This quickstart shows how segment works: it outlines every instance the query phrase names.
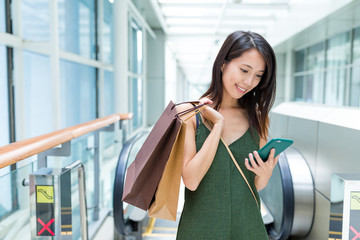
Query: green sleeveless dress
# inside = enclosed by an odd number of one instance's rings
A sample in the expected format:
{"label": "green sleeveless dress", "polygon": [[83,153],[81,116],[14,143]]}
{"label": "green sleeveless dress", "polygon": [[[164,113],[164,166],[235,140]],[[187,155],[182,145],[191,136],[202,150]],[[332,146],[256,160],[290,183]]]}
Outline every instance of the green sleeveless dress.
{"label": "green sleeveless dress", "polygon": [[[258,207],[250,190],[232,160],[224,144],[220,141],[215,157],[211,166],[199,185],[196,191],[191,191],[185,188],[185,201],[177,232],[177,239],[182,240],[261,240],[269,239]],[[246,169],[244,162],[249,153],[259,149],[259,138],[256,134],[255,140],[249,128],[244,135],[228,146],[229,147],[245,175],[257,198],[260,204],[259,198],[254,181],[254,173]],[[200,150],[204,142],[210,133],[209,129],[202,123],[201,117],[198,117],[200,123],[196,132],[196,150]]]}

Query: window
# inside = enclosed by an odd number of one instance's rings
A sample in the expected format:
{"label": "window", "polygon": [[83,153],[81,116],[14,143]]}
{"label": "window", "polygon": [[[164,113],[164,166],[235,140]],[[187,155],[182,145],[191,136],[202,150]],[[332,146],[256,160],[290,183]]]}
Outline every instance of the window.
{"label": "window", "polygon": [[54,130],[53,124],[54,108],[53,104],[52,83],[50,80],[50,57],[27,51],[23,51],[23,74],[24,82],[22,96],[15,96],[16,101],[18,101],[15,106],[23,110],[26,121],[22,121],[18,116],[15,121],[21,121],[25,124],[24,135],[23,133],[24,138],[34,137]]}
{"label": "window", "polygon": [[2,45],[0,45],[0,107],[1,105],[0,112],[0,146],[8,145],[9,141],[9,116],[8,89],[7,64],[6,60],[7,58],[6,51],[6,47]]}
{"label": "window", "polygon": [[326,43],[322,42],[309,47],[307,52],[306,61],[306,68],[310,73],[307,78],[306,85],[307,92],[306,97],[306,101],[318,103],[322,103],[323,101],[324,78],[325,56],[325,44]]}
{"label": "window", "polygon": [[102,42],[102,61],[106,63],[113,63],[113,22],[112,24],[113,16],[113,5],[108,1],[103,1],[104,5],[104,14],[103,25]]}
{"label": "window", "polygon": [[360,28],[354,29],[353,55],[353,66],[351,74],[351,78],[350,97],[350,105],[353,106],[360,107]]}
{"label": "window", "polygon": [[105,109],[104,111],[105,115],[109,115],[114,113],[114,81],[113,72],[105,71],[104,74],[104,81],[105,79],[104,87],[105,105]]}
{"label": "window", "polygon": [[5,0],[0,0],[0,32],[6,32],[6,20],[5,16],[6,18],[5,9]]}
{"label": "window", "polygon": [[295,68],[295,72],[301,72],[305,70],[305,50],[302,50],[295,53],[295,61],[296,63]]}
{"label": "window", "polygon": [[130,100],[133,116],[132,122],[133,126],[133,129],[136,129],[142,126],[143,118],[143,90],[143,83],[142,78],[138,78],[134,77],[136,78],[130,78],[129,88],[132,89],[131,94],[131,102]]}
{"label": "window", "polygon": [[131,94],[130,97],[130,111],[134,113],[132,123],[133,130],[142,126],[143,120],[143,68],[143,33],[138,24],[133,20],[130,25],[130,32],[129,36],[130,38],[129,42],[130,48],[129,46],[130,69],[129,86]]}
{"label": "window", "polygon": [[60,49],[66,51],[80,55],[88,58],[95,59],[95,9],[93,0],[81,0],[77,1],[71,0],[58,0],[58,11],[59,19],[58,23],[59,27],[59,37]]}
{"label": "window", "polygon": [[60,92],[61,96],[61,128],[65,128],[88,121],[93,120],[96,116],[96,73],[95,68],[83,65],[68,61],[62,60],[60,62],[60,80],[61,88]]}
{"label": "window", "polygon": [[50,41],[49,13],[49,0],[22,0],[22,25],[23,37],[28,40],[37,41]]}
{"label": "window", "polygon": [[350,33],[349,32],[336,36],[328,40],[328,44],[326,64],[327,68],[325,86],[325,104],[333,105],[337,105],[339,106],[344,105],[345,97],[345,85],[347,76],[347,72],[346,65],[349,64],[350,58]]}

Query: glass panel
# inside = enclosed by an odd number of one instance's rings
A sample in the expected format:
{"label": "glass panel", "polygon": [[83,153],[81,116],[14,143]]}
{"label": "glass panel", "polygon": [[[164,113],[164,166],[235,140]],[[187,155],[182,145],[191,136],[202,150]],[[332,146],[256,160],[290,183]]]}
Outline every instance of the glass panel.
{"label": "glass panel", "polygon": [[29,206],[30,208],[29,199],[29,187],[24,187],[22,183],[24,179],[28,179],[30,173],[32,172],[33,168],[32,163],[26,166],[18,169],[1,177],[0,178],[0,187],[1,191],[0,204],[0,233],[1,239],[25,239],[23,240],[31,239],[30,232],[30,215]]}
{"label": "glass panel", "polygon": [[350,98],[350,105],[353,106],[360,107],[360,28],[356,28],[354,32],[353,51],[353,62],[354,66],[352,69],[351,77]]}
{"label": "glass panel", "polygon": [[309,47],[307,56],[306,57],[306,69],[309,70],[321,69],[324,68],[325,62],[325,43],[322,42],[322,43],[317,44],[310,47]]}
{"label": "glass panel", "polygon": [[[54,130],[52,123],[53,123],[53,106],[52,81],[49,81],[50,77],[50,57],[27,51],[23,51],[23,73],[24,83],[23,96],[15,96],[16,106],[21,107],[24,111],[24,116],[27,121],[24,121],[25,127],[23,134],[24,138],[34,137]],[[22,119],[16,118],[17,121],[22,121]],[[19,102],[21,98],[22,102]]]}
{"label": "glass panel", "polygon": [[104,88],[105,104],[104,108],[105,107],[104,111],[105,115],[109,115],[114,113],[114,85],[113,72],[105,71],[104,72]]}
{"label": "glass panel", "polygon": [[326,80],[325,85],[326,83],[325,92],[325,104],[336,106],[342,106],[344,103],[345,86],[345,82],[347,75],[347,69],[345,68],[341,68],[343,69],[338,69],[330,70],[326,72]]}
{"label": "glass panel", "polygon": [[312,97],[312,101],[315,103],[323,103],[324,87],[324,72],[322,71],[315,71],[312,75],[312,86],[313,90],[312,93],[313,93]]}
{"label": "glass panel", "polygon": [[131,48],[130,57],[131,61],[130,70],[132,73],[136,73],[141,74],[142,72],[143,57],[142,40],[142,32],[141,30],[135,22],[131,22]]}
{"label": "glass panel", "polygon": [[0,0],[0,32],[6,32],[6,22],[5,5],[5,0]]}
{"label": "glass panel", "polygon": [[7,62],[6,47],[2,45],[0,45],[0,107],[1,105],[0,112],[0,146],[8,145],[9,141],[9,118],[8,97],[8,85],[7,66]]}
{"label": "glass panel", "polygon": [[306,87],[305,98],[307,102],[313,102],[313,87],[314,83],[313,79],[313,75],[309,75],[305,77],[306,79]]}
{"label": "glass panel", "polygon": [[49,11],[49,0],[22,0],[22,25],[23,37],[28,40],[37,41],[46,41],[50,40]]}
{"label": "glass panel", "polygon": [[95,59],[95,15],[94,0],[83,0],[79,1],[67,0],[58,0],[59,28],[59,35],[60,49],[66,51],[81,55],[82,56],[90,58]]}
{"label": "glass panel", "polygon": [[359,64],[360,66],[360,27],[356,29],[355,29],[354,33],[353,48],[353,63],[355,64]]}
{"label": "glass panel", "polygon": [[299,76],[295,77],[295,89],[294,100],[296,101],[300,101],[304,100],[303,91],[304,93],[304,76]]}
{"label": "glass panel", "polygon": [[142,126],[143,116],[143,83],[141,78],[131,78],[131,84],[128,86],[131,86],[131,110],[134,115],[132,120],[133,128],[134,129],[138,128]]}
{"label": "glass panel", "polygon": [[103,23],[102,44],[102,57],[103,62],[108,63],[113,63],[113,5],[108,1],[103,1],[104,5],[104,16]]}
{"label": "glass panel", "polygon": [[350,104],[351,106],[360,107],[360,66],[354,66],[352,70],[352,79],[350,91]]}
{"label": "glass panel", "polygon": [[81,123],[89,121],[96,118],[96,81],[95,68],[75,63],[69,61],[61,60],[60,63],[60,76],[61,88],[60,92],[61,96],[61,128],[69,127]]}
{"label": "glass panel", "polygon": [[305,50],[300,50],[302,51],[297,51],[295,54],[295,72],[301,72],[305,70]]}
{"label": "glass panel", "polygon": [[350,36],[349,32],[342,34],[334,37],[328,40],[327,58],[326,60],[327,64],[327,68],[334,68],[345,65],[349,64],[350,54]]}

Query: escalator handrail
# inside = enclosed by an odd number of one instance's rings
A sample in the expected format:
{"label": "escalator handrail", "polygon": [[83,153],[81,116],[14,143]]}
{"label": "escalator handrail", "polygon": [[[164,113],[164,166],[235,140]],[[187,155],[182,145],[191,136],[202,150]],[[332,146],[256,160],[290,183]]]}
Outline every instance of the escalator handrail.
{"label": "escalator handrail", "polygon": [[114,185],[113,196],[113,206],[114,224],[115,228],[119,234],[127,235],[127,234],[131,233],[131,229],[126,225],[127,223],[124,218],[123,209],[123,203],[122,198],[125,178],[126,168],[128,163],[129,155],[134,144],[142,137],[146,134],[149,134],[150,130],[143,130],[127,141],[123,145],[123,147],[119,155],[118,161],[115,173]]}
{"label": "escalator handrail", "polygon": [[294,193],[292,177],[288,162],[287,163],[286,151],[279,156],[278,164],[279,168],[282,179],[283,199],[283,206],[284,206],[282,219],[280,232],[278,232],[272,228],[269,229],[269,234],[272,239],[279,240],[288,239],[291,233],[294,216],[295,203],[294,198]]}

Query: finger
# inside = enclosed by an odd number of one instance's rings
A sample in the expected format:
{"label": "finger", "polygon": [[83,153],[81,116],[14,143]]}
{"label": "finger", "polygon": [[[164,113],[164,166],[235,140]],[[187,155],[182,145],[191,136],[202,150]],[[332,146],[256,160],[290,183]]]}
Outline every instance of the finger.
{"label": "finger", "polygon": [[274,157],[275,155],[275,148],[272,148],[268,157],[268,159],[269,163],[273,166],[275,166],[277,161],[276,162]]}
{"label": "finger", "polygon": [[257,162],[260,167],[263,167],[265,163],[261,158],[256,150],[255,152],[254,150],[253,155],[254,155]]}
{"label": "finger", "polygon": [[245,165],[247,169],[253,172],[254,172],[254,168],[251,166],[250,165],[249,159],[247,158],[245,158]]}
{"label": "finger", "polygon": [[253,170],[257,170],[259,167],[259,166],[255,161],[252,153],[249,153],[249,157],[251,164],[251,166],[255,169]]}

